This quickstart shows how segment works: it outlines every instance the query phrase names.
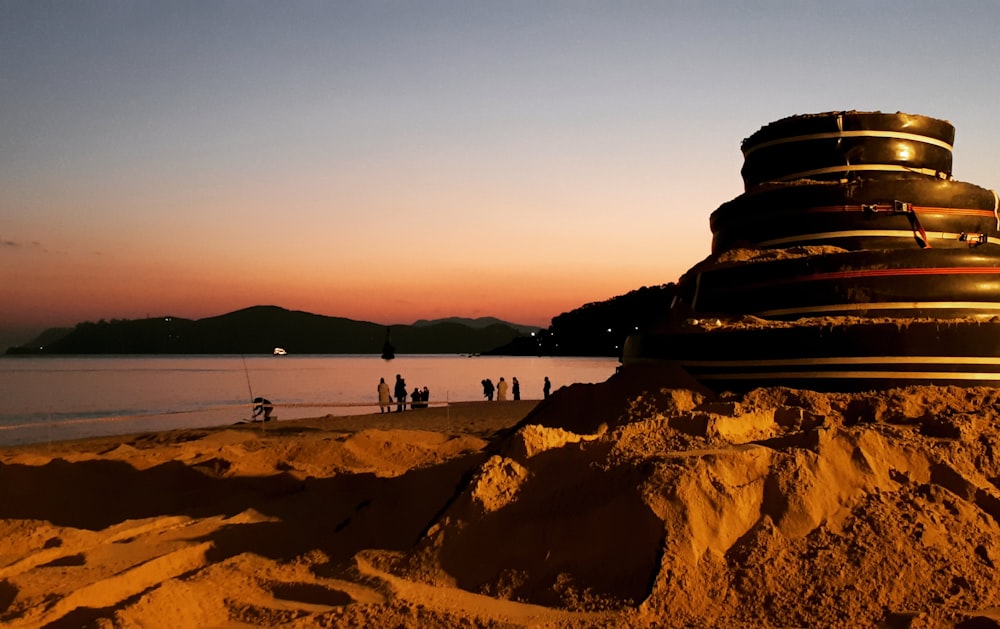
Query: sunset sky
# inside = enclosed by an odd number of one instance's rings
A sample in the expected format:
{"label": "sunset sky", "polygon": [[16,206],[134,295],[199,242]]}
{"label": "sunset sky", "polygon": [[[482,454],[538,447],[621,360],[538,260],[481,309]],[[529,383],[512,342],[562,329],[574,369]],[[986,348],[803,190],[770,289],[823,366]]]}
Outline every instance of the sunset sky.
{"label": "sunset sky", "polygon": [[953,176],[989,188],[1000,188],[1000,2],[680,1],[633,2],[547,1],[0,0],[0,348],[27,341],[43,329],[90,320],[170,315],[198,319],[261,303],[379,323],[410,323],[420,318],[493,316],[546,327],[554,315],[644,286],[670,282],[710,252],[709,213],[742,192],[740,142],[763,125],[789,115],[847,109],[901,111],[949,119],[957,128]]}

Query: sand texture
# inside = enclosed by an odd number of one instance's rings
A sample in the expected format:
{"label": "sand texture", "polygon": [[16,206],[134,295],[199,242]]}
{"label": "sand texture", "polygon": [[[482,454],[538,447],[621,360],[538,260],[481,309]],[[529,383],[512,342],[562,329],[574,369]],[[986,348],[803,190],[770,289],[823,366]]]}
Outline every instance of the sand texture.
{"label": "sand texture", "polygon": [[822,394],[778,388],[760,389],[743,396],[714,396],[676,370],[636,365],[602,384],[565,387],[543,402],[470,403],[398,413],[159,433],[0,449],[0,625],[7,627],[551,627],[1000,627],[1000,437],[997,390],[924,387],[863,394]]}

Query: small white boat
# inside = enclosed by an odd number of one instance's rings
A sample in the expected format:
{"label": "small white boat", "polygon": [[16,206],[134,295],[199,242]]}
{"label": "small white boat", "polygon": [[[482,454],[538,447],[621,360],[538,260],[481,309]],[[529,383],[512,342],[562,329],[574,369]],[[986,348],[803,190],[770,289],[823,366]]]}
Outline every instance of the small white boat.
{"label": "small white boat", "polygon": [[285,349],[279,347],[275,347],[273,351],[274,356],[275,355],[286,355],[287,353]]}

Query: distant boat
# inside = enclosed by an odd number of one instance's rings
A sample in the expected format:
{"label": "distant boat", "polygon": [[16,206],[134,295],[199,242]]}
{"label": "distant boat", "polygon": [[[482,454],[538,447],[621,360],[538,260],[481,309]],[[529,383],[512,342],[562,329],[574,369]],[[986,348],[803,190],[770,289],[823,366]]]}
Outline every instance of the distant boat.
{"label": "distant boat", "polygon": [[279,347],[275,347],[273,351],[274,356],[275,355],[286,355],[287,353],[288,352],[284,349]]}
{"label": "distant boat", "polygon": [[390,333],[389,328],[386,328],[386,334],[385,339],[382,350],[381,357],[386,360],[392,360],[395,356],[395,349],[391,342]]}

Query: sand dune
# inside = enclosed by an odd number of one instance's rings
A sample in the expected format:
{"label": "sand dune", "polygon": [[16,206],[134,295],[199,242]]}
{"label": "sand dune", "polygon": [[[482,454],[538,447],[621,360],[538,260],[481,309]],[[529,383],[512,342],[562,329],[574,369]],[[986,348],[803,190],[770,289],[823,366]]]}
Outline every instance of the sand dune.
{"label": "sand dune", "polygon": [[766,388],[741,396],[714,396],[675,370],[634,367],[602,384],[566,387],[544,402],[469,403],[402,413],[170,432],[0,449],[0,623],[13,627],[546,627],[887,626],[891,627],[1000,626],[1000,432],[996,427],[997,390],[922,387],[852,396]]}

